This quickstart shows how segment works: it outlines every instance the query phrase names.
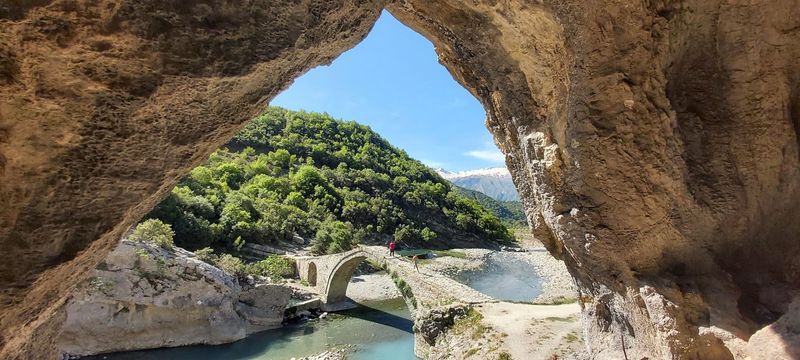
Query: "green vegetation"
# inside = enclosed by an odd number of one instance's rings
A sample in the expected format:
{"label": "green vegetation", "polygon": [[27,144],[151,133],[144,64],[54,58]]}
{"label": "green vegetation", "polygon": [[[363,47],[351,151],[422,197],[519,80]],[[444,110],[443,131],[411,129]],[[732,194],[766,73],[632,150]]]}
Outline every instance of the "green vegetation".
{"label": "green vegetation", "polygon": [[245,263],[240,259],[232,255],[228,254],[223,254],[217,258],[214,264],[224,271],[235,276],[240,279],[246,278],[247,274],[247,269]]}
{"label": "green vegetation", "polygon": [[482,323],[483,315],[473,308],[470,308],[465,317],[456,320],[453,326],[453,331],[457,334],[464,334],[469,336],[473,340],[478,340],[491,329]]}
{"label": "green vegetation", "polygon": [[[176,245],[191,250],[210,248],[222,253],[238,253],[246,243],[267,244],[290,240],[297,235],[312,239],[312,250],[317,254],[345,251],[362,242],[383,244],[394,238],[402,245],[414,247],[443,248],[456,243],[478,246],[488,243],[511,243],[514,237],[499,218],[476,201],[460,195],[451,185],[425,166],[389,144],[367,127],[353,122],[338,121],[325,114],[289,111],[278,108],[271,108],[244,128],[228,145],[212,154],[205,164],[194,169],[148,216],[172,225]],[[240,264],[223,254],[217,261],[235,269]],[[201,255],[207,258],[212,254],[205,251]]]}
{"label": "green vegetation", "polygon": [[476,201],[485,208],[491,211],[509,227],[523,227],[527,228],[527,220],[522,203],[521,201],[498,201],[478,191],[473,190],[453,185],[454,191],[465,197]]}
{"label": "green vegetation", "polygon": [[532,302],[532,304],[541,305],[558,305],[569,304],[577,302],[578,299],[574,297],[568,297],[560,296],[550,300],[542,302]]}
{"label": "green vegetation", "polygon": [[209,263],[213,263],[215,260],[213,249],[209,248],[210,247],[204,247],[206,248],[199,249],[195,251],[194,252],[198,259],[205,262]]}
{"label": "green vegetation", "polygon": [[151,285],[156,286],[159,280],[169,279],[167,272],[167,264],[162,258],[155,258],[155,270],[150,266],[144,266],[143,263],[149,261],[150,257],[146,250],[142,249],[138,249],[135,253],[136,257],[134,264],[138,276],[148,281]]}
{"label": "green vegetation", "polygon": [[111,293],[114,287],[115,283],[112,279],[105,279],[101,277],[94,277],[90,279],[88,284],[90,292],[99,292],[107,296],[111,296]]}
{"label": "green vegetation", "polygon": [[414,295],[409,285],[401,278],[394,272],[389,272],[390,276],[396,286],[400,291],[403,297],[409,301],[410,301],[413,307],[416,308],[418,304]]}
{"label": "green vegetation", "polygon": [[500,352],[502,353],[498,354],[498,360],[512,360],[512,358],[510,354],[506,352]]}
{"label": "green vegetation", "polygon": [[456,258],[466,258],[466,253],[460,250],[433,250],[432,252],[438,257],[448,256]]}
{"label": "green vegetation", "polygon": [[203,261],[216,266],[240,278],[246,278],[248,275],[269,277],[275,280],[280,280],[294,276],[295,272],[295,263],[293,259],[284,256],[276,255],[271,255],[260,261],[248,264],[236,256],[229,254],[215,255],[213,249],[206,247],[195,251],[194,253],[199,260]]}
{"label": "green vegetation", "polygon": [[370,258],[367,258],[366,261],[369,265],[371,267],[376,270],[383,270],[383,265],[380,263]]}
{"label": "green vegetation", "polygon": [[283,256],[275,255],[269,255],[266,259],[249,265],[248,273],[251,274],[274,278],[285,278],[292,277],[295,272],[295,265],[294,260]]}
{"label": "green vegetation", "polygon": [[170,250],[174,245],[173,239],[174,233],[169,225],[157,219],[148,219],[137,225],[133,233],[129,237],[130,240],[140,242],[148,242],[156,245],[162,248]]}
{"label": "green vegetation", "polygon": [[572,321],[575,318],[571,317],[546,317],[545,320],[549,321],[568,322]]}
{"label": "green vegetation", "polygon": [[566,342],[570,343],[579,342],[580,340],[580,339],[577,334],[574,331],[569,333],[564,338]]}

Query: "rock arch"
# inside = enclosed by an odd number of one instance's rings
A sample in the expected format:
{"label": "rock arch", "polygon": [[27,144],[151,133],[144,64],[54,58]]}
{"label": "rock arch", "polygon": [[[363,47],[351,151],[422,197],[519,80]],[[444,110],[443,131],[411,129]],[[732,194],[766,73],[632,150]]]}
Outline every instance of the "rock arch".
{"label": "rock arch", "polygon": [[800,80],[800,9],[794,0],[734,4],[720,0],[652,1],[545,0],[541,1],[372,0],[363,2],[318,0],[274,3],[217,0],[212,3],[151,0],[48,0],[0,5],[0,248],[0,358],[51,358],[63,301],[70,289],[108,252],[122,233],[166,195],[178,179],[234,134],[261,107],[306,69],[328,62],[364,38],[383,7],[436,44],[441,63],[486,106],[488,126],[503,151],[536,233],[552,253],[564,260],[580,287],[589,349],[599,357],[620,357],[619,337],[625,336],[637,356],[694,358],[713,353],[745,353],[742,343],[760,327],[787,311],[786,303],[798,285],[800,186],[797,133]]}

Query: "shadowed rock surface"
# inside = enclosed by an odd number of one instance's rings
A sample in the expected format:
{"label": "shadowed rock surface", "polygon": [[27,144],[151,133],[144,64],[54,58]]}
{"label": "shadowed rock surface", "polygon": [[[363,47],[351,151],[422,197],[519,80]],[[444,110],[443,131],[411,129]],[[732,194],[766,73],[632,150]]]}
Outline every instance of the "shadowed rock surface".
{"label": "shadowed rock surface", "polygon": [[[800,286],[799,191],[800,67],[800,5],[796,0],[756,2],[710,0],[664,1],[502,1],[408,0],[389,3],[391,13],[435,43],[440,60],[487,108],[487,124],[504,153],[535,232],[553,254],[565,261],[581,292],[586,341],[595,358],[621,358],[622,343],[631,357],[703,359],[746,357],[750,335],[784,315]],[[329,61],[364,38],[384,5],[383,1],[207,1],[41,0],[0,4],[0,247],[0,342],[2,359],[51,357],[66,294],[106,255],[123,232],[161,199],[179,178],[230,137],[270,99],[305,70]]]}

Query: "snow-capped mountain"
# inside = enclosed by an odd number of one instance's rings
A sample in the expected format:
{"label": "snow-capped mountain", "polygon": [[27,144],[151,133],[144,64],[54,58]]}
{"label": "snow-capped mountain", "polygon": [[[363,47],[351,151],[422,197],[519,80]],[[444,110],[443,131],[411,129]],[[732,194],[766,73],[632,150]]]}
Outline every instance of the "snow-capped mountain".
{"label": "snow-capped mountain", "polygon": [[469,189],[481,192],[499,201],[519,201],[519,196],[511,178],[509,171],[503,167],[461,171],[463,172],[452,172],[442,169],[435,169],[442,177],[456,185]]}

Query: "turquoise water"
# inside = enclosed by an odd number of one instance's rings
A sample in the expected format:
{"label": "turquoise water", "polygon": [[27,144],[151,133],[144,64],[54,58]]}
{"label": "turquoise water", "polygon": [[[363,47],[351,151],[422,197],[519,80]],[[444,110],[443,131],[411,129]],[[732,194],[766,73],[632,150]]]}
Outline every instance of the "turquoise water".
{"label": "turquoise water", "polygon": [[224,360],[286,360],[296,357],[310,356],[324,351],[335,345],[344,344],[356,344],[356,351],[348,358],[356,360],[407,360],[416,359],[413,353],[413,341],[412,322],[405,303],[401,298],[366,304],[356,309],[338,313],[335,319],[318,320],[254,334],[245,339],[229,344],[213,346],[187,346],[183,347],[100,355],[88,358],[94,360]]}
{"label": "turquoise water", "polygon": [[[334,314],[335,319],[318,320],[254,334],[245,339],[229,344],[213,346],[190,346],[102,355],[86,358],[93,360],[284,360],[318,354],[336,345],[347,344],[356,344],[356,351],[347,359],[358,360],[409,360],[416,359],[413,353],[413,323],[405,303],[402,299],[363,304],[359,308]],[[540,281],[533,267],[528,263],[511,254],[498,252],[489,254],[485,268],[462,273],[458,280],[486,294],[502,300],[521,301],[530,301],[541,293]],[[428,250],[410,250],[421,252]]]}
{"label": "turquoise water", "polygon": [[472,271],[463,272],[458,276],[457,280],[485,294],[500,300],[529,302],[542,293],[541,280],[532,265],[513,254],[498,252],[489,254],[484,268]]}

